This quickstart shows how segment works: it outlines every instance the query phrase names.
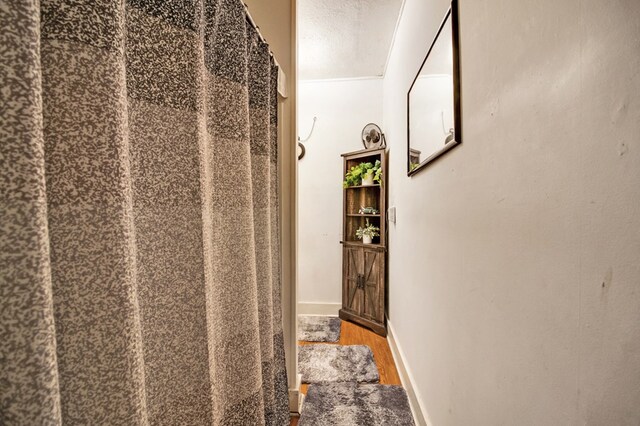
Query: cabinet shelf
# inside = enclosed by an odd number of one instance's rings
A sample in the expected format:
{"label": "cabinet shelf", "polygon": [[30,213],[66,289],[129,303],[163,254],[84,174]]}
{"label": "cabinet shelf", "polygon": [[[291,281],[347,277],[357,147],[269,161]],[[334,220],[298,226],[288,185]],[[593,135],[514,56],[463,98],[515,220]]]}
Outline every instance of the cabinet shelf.
{"label": "cabinet shelf", "polygon": [[350,186],[343,189],[347,190],[351,189],[368,188],[381,188],[381,185],[377,184],[373,184],[375,185],[360,185]]}
{"label": "cabinet shelf", "polygon": [[[341,244],[342,248],[342,308],[339,312],[340,318],[354,322],[371,329],[382,336],[386,336],[385,311],[386,289],[386,269],[387,245],[386,216],[388,172],[386,150],[383,148],[375,150],[364,150],[343,154],[343,177],[353,167],[363,162],[374,163],[379,160],[381,167],[380,182],[373,185],[361,185],[351,186],[343,189],[343,231]],[[379,228],[379,236],[375,237],[373,243],[367,244],[356,238],[358,229],[365,226],[365,220],[371,225]],[[356,213],[365,208],[376,210],[376,214]]]}
{"label": "cabinet shelf", "polygon": [[383,245],[379,243],[377,243],[365,244],[359,241],[340,241],[340,244],[345,245],[350,245],[362,247],[367,248],[365,247],[376,248],[381,248],[385,249],[387,248]]}

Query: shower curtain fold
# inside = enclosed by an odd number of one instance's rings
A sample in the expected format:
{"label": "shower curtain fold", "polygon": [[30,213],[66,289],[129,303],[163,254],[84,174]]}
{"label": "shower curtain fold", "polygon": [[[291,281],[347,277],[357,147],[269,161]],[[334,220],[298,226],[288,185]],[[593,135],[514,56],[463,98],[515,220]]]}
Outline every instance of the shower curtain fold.
{"label": "shower curtain fold", "polygon": [[36,0],[0,4],[3,91],[0,159],[1,205],[0,362],[0,424],[95,424],[282,425],[288,423],[288,401],[281,316],[278,170],[277,157],[277,68],[238,0],[155,1],[151,0],[106,1]]}

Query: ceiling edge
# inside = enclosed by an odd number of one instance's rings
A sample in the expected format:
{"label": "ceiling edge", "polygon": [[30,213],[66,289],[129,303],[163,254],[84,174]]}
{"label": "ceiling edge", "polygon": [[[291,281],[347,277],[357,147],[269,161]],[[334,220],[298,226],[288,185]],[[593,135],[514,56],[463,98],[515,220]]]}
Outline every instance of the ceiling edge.
{"label": "ceiling edge", "polygon": [[299,79],[298,81],[302,83],[328,82],[354,81],[361,80],[379,80],[384,78],[384,75],[380,76],[369,76],[353,77],[337,78],[315,79]]}
{"label": "ceiling edge", "polygon": [[387,53],[387,57],[382,74],[383,79],[386,74],[387,68],[390,60],[391,54],[393,50],[395,43],[397,34],[401,19],[402,19],[405,7],[406,0],[402,0],[402,2],[394,30],[391,42]]}

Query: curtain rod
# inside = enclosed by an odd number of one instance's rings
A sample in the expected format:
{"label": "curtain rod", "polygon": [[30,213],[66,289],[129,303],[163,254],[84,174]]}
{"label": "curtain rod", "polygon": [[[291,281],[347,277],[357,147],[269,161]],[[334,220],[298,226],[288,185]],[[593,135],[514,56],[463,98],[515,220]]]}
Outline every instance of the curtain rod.
{"label": "curtain rod", "polygon": [[[244,7],[245,9],[245,13],[247,21],[251,24],[256,31],[261,41],[267,45],[269,54],[274,60],[275,62],[275,57],[273,53],[269,47],[269,45],[266,39],[262,34],[260,31],[259,27],[255,22],[249,11],[249,6],[245,3],[243,2]],[[279,65],[276,60],[276,64],[279,68]]]}
{"label": "curtain rod", "polygon": [[282,68],[278,62],[275,56],[271,50],[267,41],[260,31],[249,11],[248,5],[241,0],[245,10],[245,15],[246,19],[252,26],[256,31],[261,41],[266,44],[270,57],[272,58],[278,70],[278,76],[277,80],[278,92],[281,95],[285,98],[288,98],[287,89],[286,76]]}

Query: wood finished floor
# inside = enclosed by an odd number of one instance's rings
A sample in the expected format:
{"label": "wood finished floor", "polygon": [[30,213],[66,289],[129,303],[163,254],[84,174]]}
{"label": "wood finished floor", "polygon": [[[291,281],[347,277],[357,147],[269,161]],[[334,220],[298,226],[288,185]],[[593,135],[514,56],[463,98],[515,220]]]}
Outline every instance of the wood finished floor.
{"label": "wood finished floor", "polygon": [[[341,335],[338,344],[343,345],[366,345],[371,348],[379,372],[380,380],[380,384],[402,385],[395,365],[391,351],[386,338],[380,336],[367,329],[347,321],[342,321],[341,328]],[[297,426],[298,422],[298,417],[292,417],[290,425]],[[302,384],[301,389],[302,393],[306,394],[308,388],[308,384]],[[299,345],[318,344],[315,342],[305,342],[299,341]],[[324,344],[337,344],[335,343],[321,343]]]}

